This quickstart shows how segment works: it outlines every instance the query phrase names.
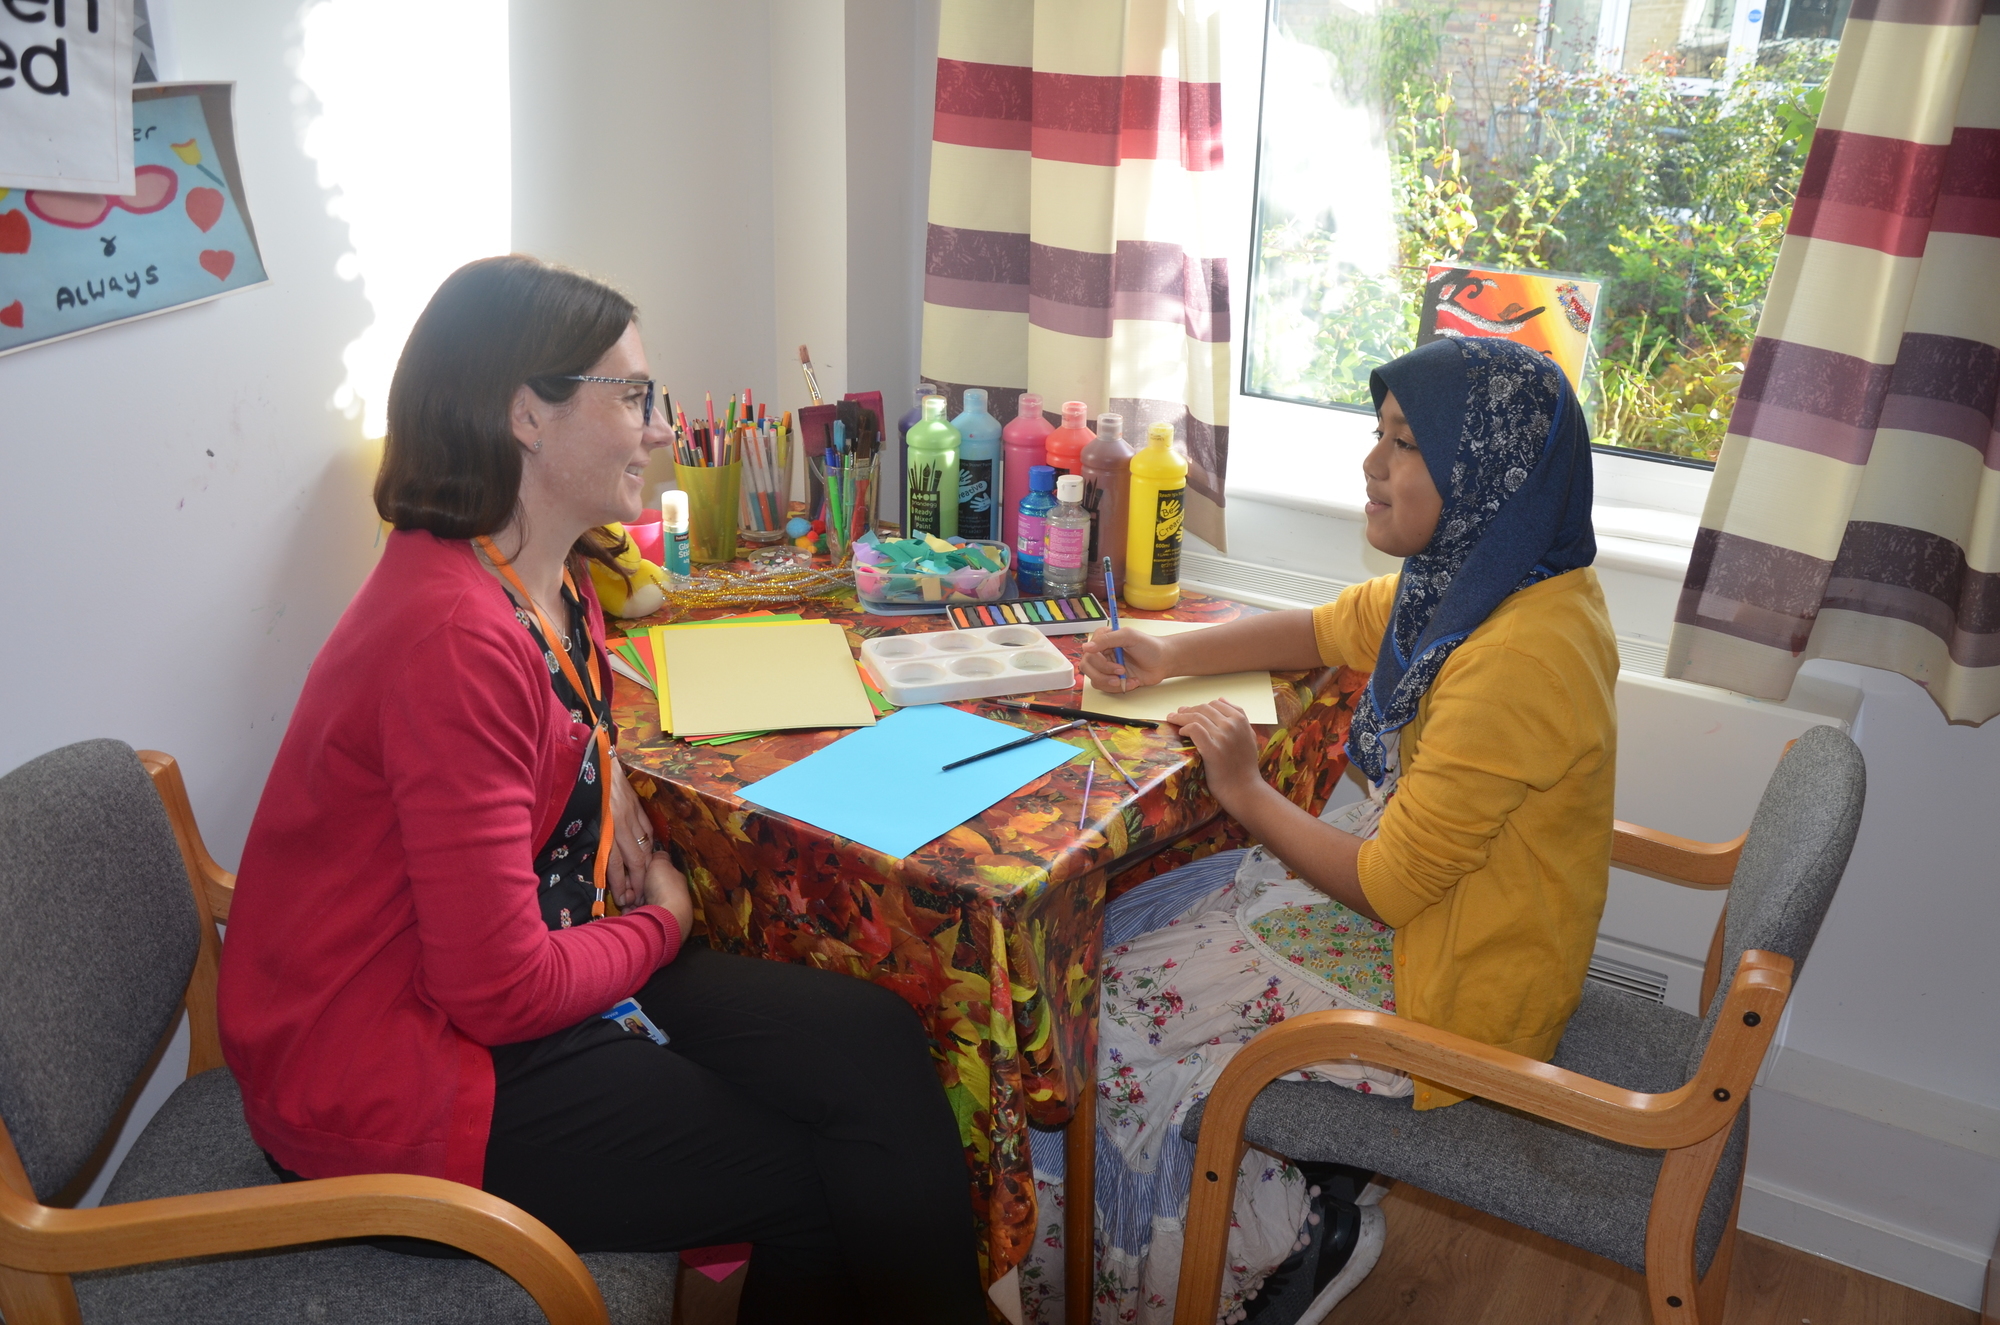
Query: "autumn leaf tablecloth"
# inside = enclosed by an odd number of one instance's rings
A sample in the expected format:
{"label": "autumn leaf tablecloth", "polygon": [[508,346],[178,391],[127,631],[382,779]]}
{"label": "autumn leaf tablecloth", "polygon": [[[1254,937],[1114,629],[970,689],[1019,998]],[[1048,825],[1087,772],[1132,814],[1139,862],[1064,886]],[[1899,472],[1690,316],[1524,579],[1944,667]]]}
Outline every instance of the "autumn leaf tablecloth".
{"label": "autumn leaf tablecloth", "polygon": [[[652,693],[620,676],[613,696],[620,752],[660,834],[677,844],[689,868],[700,928],[716,948],[851,974],[894,989],[919,1012],[958,1124],[971,1175],[986,1283],[999,1279],[1024,1258],[1036,1222],[1026,1126],[1065,1123],[1094,1061],[1101,909],[1107,896],[1183,863],[1244,842],[1239,827],[1217,811],[1190,746],[1151,730],[1101,725],[1096,730],[1141,787],[1136,794],[1098,760],[1088,832],[1079,827],[1087,763],[1068,763],[902,860],[739,800],[738,790],[841,738],[843,731],[789,731],[718,746],[693,746],[662,736]],[[1267,739],[1262,762],[1267,779],[1316,814],[1346,765],[1340,748],[1365,675],[1322,671],[1272,674],[1280,724]],[[854,646],[872,635],[947,627],[944,617],[877,617],[847,600],[796,609],[841,623]],[[1220,623],[1259,609],[1188,592],[1172,612],[1131,615]],[[1055,641],[1074,657],[1082,637],[1062,636]],[[1073,703],[1076,692],[1050,692],[1042,702]]]}

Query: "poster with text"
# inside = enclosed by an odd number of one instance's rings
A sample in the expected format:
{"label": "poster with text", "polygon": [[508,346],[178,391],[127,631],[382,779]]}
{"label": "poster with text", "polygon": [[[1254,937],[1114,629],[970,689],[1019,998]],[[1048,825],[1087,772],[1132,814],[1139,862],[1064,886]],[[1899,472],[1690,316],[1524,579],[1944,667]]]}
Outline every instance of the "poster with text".
{"label": "poster with text", "polygon": [[1423,344],[1444,335],[1507,338],[1549,354],[1565,372],[1579,396],[1586,396],[1585,374],[1601,283],[1595,278],[1555,273],[1433,264],[1428,270],[1416,343]]}
{"label": "poster with text", "polygon": [[0,5],[0,186],[128,193],[135,187],[132,125],[133,53],[133,0],[5,0]]}
{"label": "poster with text", "polygon": [[163,84],[134,93],[135,189],[126,194],[0,189],[0,354],[209,300],[268,280],[245,203],[230,117],[232,84]]}

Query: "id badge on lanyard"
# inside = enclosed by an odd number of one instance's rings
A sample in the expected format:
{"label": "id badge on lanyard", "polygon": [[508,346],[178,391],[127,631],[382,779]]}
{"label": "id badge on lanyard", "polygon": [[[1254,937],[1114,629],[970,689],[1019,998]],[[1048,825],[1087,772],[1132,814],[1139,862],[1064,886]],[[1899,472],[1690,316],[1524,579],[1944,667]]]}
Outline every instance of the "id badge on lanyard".
{"label": "id badge on lanyard", "polygon": [[[481,536],[475,540],[489,560],[535,616],[545,645],[555,656],[564,677],[581,698],[587,694],[599,758],[599,783],[601,792],[599,841],[593,864],[594,898],[591,913],[594,919],[605,915],[607,868],[613,833],[610,779],[615,770],[610,749],[609,734],[595,668],[590,669],[588,688],[580,677],[567,648],[561,647],[560,638],[513,568],[500,555],[489,537]],[[562,583],[573,595],[578,592],[566,567]]]}

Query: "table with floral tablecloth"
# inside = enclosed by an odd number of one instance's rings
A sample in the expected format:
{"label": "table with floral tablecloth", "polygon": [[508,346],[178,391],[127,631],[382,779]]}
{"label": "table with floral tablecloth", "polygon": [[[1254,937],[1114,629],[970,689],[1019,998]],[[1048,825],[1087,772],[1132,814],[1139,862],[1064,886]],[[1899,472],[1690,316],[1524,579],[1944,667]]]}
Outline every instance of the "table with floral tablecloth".
{"label": "table with floral tablecloth", "polygon": [[[621,756],[660,833],[681,849],[696,898],[698,927],[716,948],[852,974],[896,990],[920,1013],[967,1152],[986,1283],[997,1281],[1023,1260],[1036,1223],[1026,1126],[1065,1124],[1094,1063],[1101,908],[1107,896],[1192,859],[1242,843],[1241,831],[1209,797],[1193,748],[1162,732],[1101,724],[1095,729],[1140,786],[1136,793],[1098,760],[1087,830],[1079,826],[1087,761],[1067,763],[909,856],[897,859],[739,799],[737,791],[844,736],[839,730],[781,732],[724,745],[694,746],[662,735],[652,693],[621,676],[613,692]],[[1323,670],[1272,674],[1279,721],[1262,752],[1265,775],[1294,801],[1317,813],[1346,765],[1340,749],[1363,675]],[[840,622],[853,646],[877,634],[949,628],[943,616],[882,617],[847,599],[789,609]],[[1172,612],[1129,615],[1220,623],[1260,609],[1187,592]],[[964,707],[1033,727],[1044,719],[971,702]],[[1082,636],[1058,636],[1055,641],[1074,658]],[[1043,693],[1041,702],[1074,703],[1074,691]]]}

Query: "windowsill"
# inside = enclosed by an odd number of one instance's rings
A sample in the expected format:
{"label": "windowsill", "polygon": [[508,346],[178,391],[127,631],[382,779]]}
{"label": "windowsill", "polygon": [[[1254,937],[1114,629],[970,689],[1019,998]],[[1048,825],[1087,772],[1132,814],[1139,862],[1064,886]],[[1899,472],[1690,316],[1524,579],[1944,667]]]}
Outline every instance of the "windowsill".
{"label": "windowsill", "polygon": [[[1234,415],[1226,494],[1231,503],[1252,503],[1360,523],[1364,517],[1365,494],[1360,465],[1372,443],[1373,418],[1363,413],[1296,405],[1237,395],[1232,401]],[[1598,544],[1598,566],[1678,581],[1684,578],[1711,471],[1599,453],[1594,458],[1594,521]]]}

